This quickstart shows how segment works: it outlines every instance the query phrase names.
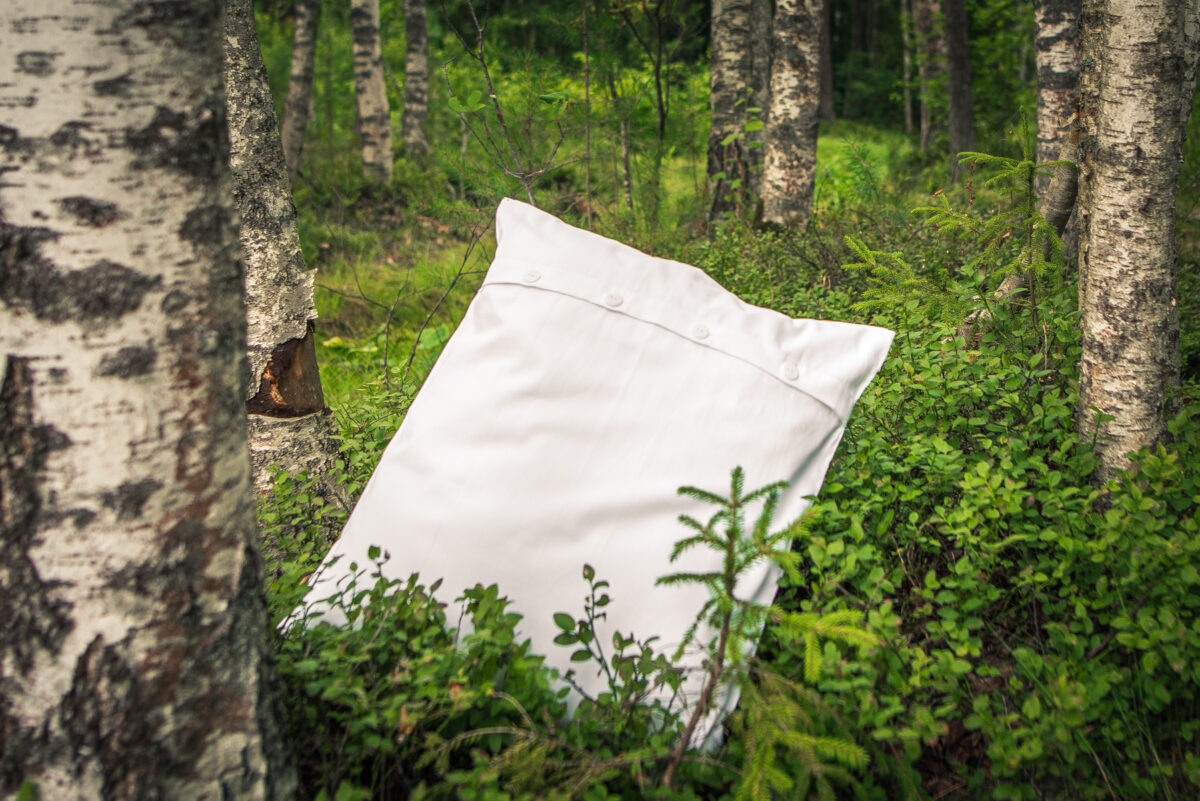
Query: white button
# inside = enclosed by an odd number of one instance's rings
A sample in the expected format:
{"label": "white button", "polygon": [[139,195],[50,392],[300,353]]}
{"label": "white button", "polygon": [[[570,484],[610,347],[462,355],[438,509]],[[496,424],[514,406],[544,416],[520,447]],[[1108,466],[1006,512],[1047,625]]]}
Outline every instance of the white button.
{"label": "white button", "polygon": [[610,307],[619,307],[623,302],[623,297],[619,294],[613,292],[607,293],[604,298],[604,303]]}
{"label": "white button", "polygon": [[707,338],[710,333],[709,329],[703,324],[695,324],[692,329],[692,335],[695,339],[702,340]]}
{"label": "white button", "polygon": [[783,372],[785,379],[792,381],[796,380],[799,376],[799,371],[796,365],[789,363],[784,365]]}
{"label": "white button", "polygon": [[541,278],[541,274],[536,270],[527,270],[522,277],[522,278],[525,283],[535,283]]}

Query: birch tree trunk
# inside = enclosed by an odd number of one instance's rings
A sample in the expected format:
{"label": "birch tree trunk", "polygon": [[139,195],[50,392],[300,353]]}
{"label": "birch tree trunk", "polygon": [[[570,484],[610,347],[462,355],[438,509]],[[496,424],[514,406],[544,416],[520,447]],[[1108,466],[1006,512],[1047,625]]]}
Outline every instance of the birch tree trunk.
{"label": "birch tree trunk", "polygon": [[757,130],[746,130],[747,188],[752,197],[758,197],[761,193],[765,148],[766,122],[770,111],[772,4],[772,0],[752,0],[751,14],[750,53],[747,78],[751,89],[747,107],[759,110],[747,116],[747,123],[754,121],[761,125]]}
{"label": "birch tree trunk", "polygon": [[957,182],[960,174],[958,153],[975,150],[971,77],[968,41],[968,24],[964,0],[943,0],[945,19],[947,62],[949,90],[949,128],[951,180]]}
{"label": "birch tree trunk", "polygon": [[773,41],[773,68],[771,78],[771,107],[769,117],[763,187],[764,221],[799,227],[804,225],[811,212],[815,172],[820,96],[820,78],[821,0],[777,0]]}
{"label": "birch tree trunk", "polygon": [[425,129],[428,111],[429,62],[427,20],[425,0],[405,0],[404,5],[406,40],[405,92],[402,129],[402,139],[409,155],[419,157],[428,153],[430,148]]}
{"label": "birch tree trunk", "polygon": [[222,72],[222,3],[218,0],[149,4],[137,1],[8,0],[0,18],[0,106],[5,109],[0,134],[0,451],[0,793],[9,798],[27,781],[44,801],[111,799],[291,799],[296,786],[283,753],[278,696],[274,696],[241,394],[245,367],[243,279],[231,200]]}
{"label": "birch tree trunk", "polygon": [[[1082,61],[1085,68],[1081,136],[1082,160],[1080,214],[1080,303],[1082,338],[1078,427],[1084,439],[1096,438],[1100,480],[1106,479],[1130,464],[1127,454],[1164,438],[1169,391],[1179,383],[1179,332],[1174,214],[1183,137],[1194,94],[1200,31],[1200,8],[1194,0],[1088,0],[1085,4]],[[1096,410],[1113,419],[1096,426]]]}
{"label": "birch tree trunk", "polygon": [[319,0],[296,0],[295,10],[296,26],[294,34],[290,76],[285,106],[282,144],[290,183],[294,183],[302,158],[305,133],[313,111],[313,96],[312,92],[319,13]]}
{"label": "birch tree trunk", "polygon": [[[1056,159],[1069,134],[1066,126],[1078,110],[1079,94],[1079,42],[1078,31],[1081,0],[1035,0],[1035,57],[1037,68],[1037,161],[1044,162]],[[1051,176],[1041,175],[1036,178],[1039,195],[1050,185]]]}
{"label": "birch tree trunk", "polygon": [[390,180],[393,165],[390,114],[383,69],[380,36],[379,0],[351,0],[350,9],[353,43],[354,74],[357,103],[356,127],[362,144],[364,172],[369,180],[380,183]]}
{"label": "birch tree trunk", "polygon": [[712,0],[710,78],[711,125],[708,143],[708,173],[711,195],[710,220],[718,220],[726,211],[740,212],[743,207],[746,187],[746,158],[744,145],[745,105],[749,91],[747,77],[749,73],[751,0]]}
{"label": "birch tree trunk", "polygon": [[[231,163],[234,181],[234,200],[240,216],[240,237],[246,263],[247,348],[251,377],[244,389],[250,426],[250,445],[254,490],[261,495],[270,491],[272,465],[294,474],[306,472],[316,480],[319,493],[331,502],[346,509],[349,503],[333,475],[339,459],[332,414],[325,406],[315,351],[313,323],[316,317],[313,295],[314,270],[307,269],[300,246],[297,224],[276,118],[255,24],[251,0],[226,0],[225,66]],[[339,531],[332,529],[325,532],[332,543]]]}

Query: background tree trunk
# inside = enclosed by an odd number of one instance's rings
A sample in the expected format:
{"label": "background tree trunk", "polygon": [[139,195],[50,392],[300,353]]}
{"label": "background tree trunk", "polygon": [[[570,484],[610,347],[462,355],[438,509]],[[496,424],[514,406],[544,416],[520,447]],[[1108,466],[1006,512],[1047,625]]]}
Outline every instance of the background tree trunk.
{"label": "background tree trunk", "polygon": [[905,132],[911,134],[915,129],[911,86],[912,78],[912,27],[911,0],[902,0],[901,12],[902,62],[902,95],[904,108]]}
{"label": "background tree trunk", "polygon": [[357,100],[356,127],[362,144],[364,171],[369,180],[382,183],[390,179],[393,166],[390,114],[383,69],[380,36],[379,0],[351,0],[351,21],[353,41],[355,87]]}
{"label": "background tree trunk", "polygon": [[319,12],[319,0],[296,0],[295,11],[296,26],[294,34],[290,76],[285,108],[282,137],[283,147],[290,182],[294,183],[302,158],[305,133],[313,111],[313,96],[312,91]]}
{"label": "background tree trunk", "polygon": [[949,128],[951,171],[952,181],[958,181],[960,173],[958,153],[975,150],[971,80],[968,40],[968,25],[964,0],[943,0],[945,19],[947,62],[949,90]]}
{"label": "background tree trunk", "polygon": [[[244,391],[250,424],[250,447],[255,492],[265,495],[270,489],[270,467],[277,466],[293,475],[306,472],[316,480],[319,494],[348,511],[349,502],[334,476],[339,459],[333,416],[325,406],[315,351],[313,325],[316,315],[313,297],[314,272],[305,266],[275,115],[275,109],[262,59],[251,0],[226,0],[226,42],[225,61],[231,165],[234,179],[234,199],[240,215],[240,236],[246,262],[247,340],[250,380]],[[331,529],[325,532],[331,542],[339,532],[336,520],[330,518]]]}
{"label": "background tree trunk", "polygon": [[763,187],[764,221],[802,227],[811,213],[817,143],[820,88],[820,25],[822,0],[778,0],[775,15],[771,85],[772,103],[769,118]]}
{"label": "background tree trunk", "polygon": [[832,56],[831,17],[831,6],[832,0],[823,0],[822,7],[821,53],[820,72],[820,120],[825,121],[836,120],[834,86],[834,76]]}
{"label": "background tree trunk", "polygon": [[932,109],[933,84],[936,77],[942,68],[943,42],[937,17],[937,0],[911,0],[918,62],[918,75],[920,90],[920,151],[929,152],[935,133],[934,119]]}
{"label": "background tree trunk", "polygon": [[286,765],[270,658],[241,394],[245,368],[243,278],[231,199],[222,72],[222,1],[148,5],[131,0],[84,4],[67,0],[9,0],[0,23],[0,105],[6,110],[0,136],[0,431],[0,744],[0,792],[9,797],[27,780],[43,799],[291,799],[295,775]]}
{"label": "background tree trunk", "polygon": [[744,145],[745,105],[749,91],[747,77],[749,73],[751,0],[713,0],[712,9],[710,76],[711,127],[708,143],[708,173],[711,195],[710,220],[718,220],[726,211],[740,212],[743,207],[746,184],[746,161]]}
{"label": "background tree trunk", "polygon": [[757,108],[758,112],[747,115],[747,122],[756,121],[764,127],[746,133],[746,150],[748,190],[752,197],[758,197],[761,192],[765,151],[766,120],[769,115],[771,75],[771,41],[773,0],[752,0],[751,15],[749,74],[750,96],[747,103],[750,108]]}
{"label": "background tree trunk", "polygon": [[[1175,204],[1183,138],[1194,95],[1200,28],[1200,10],[1192,0],[1088,0],[1085,6],[1082,64],[1091,72],[1084,89],[1081,140],[1083,158],[1081,180],[1080,303],[1082,338],[1078,424],[1083,439],[1095,437],[1100,465],[1098,477],[1104,480],[1130,464],[1126,454],[1159,441],[1166,435],[1168,392],[1179,383],[1179,329],[1175,248]],[[1112,418],[1096,427],[1095,409]]]}
{"label": "background tree trunk", "polygon": [[[1078,30],[1081,0],[1035,0],[1035,58],[1037,66],[1037,162],[1055,160],[1070,133],[1066,126],[1078,110],[1079,94],[1079,49]],[[1051,180],[1050,176],[1037,176],[1037,187],[1039,194],[1047,189]]]}
{"label": "background tree trunk", "polygon": [[402,138],[409,156],[421,157],[429,152],[429,143],[424,130],[428,113],[429,61],[428,37],[425,0],[404,0],[406,39],[405,93],[403,115]]}

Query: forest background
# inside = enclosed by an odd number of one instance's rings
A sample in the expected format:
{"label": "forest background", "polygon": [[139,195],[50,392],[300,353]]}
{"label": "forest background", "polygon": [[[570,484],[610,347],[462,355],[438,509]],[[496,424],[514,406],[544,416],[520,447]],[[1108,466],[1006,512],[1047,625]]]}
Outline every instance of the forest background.
{"label": "forest background", "polygon": [[[500,587],[466,590],[471,627],[460,629],[455,589],[375,580],[368,569],[338,600],[356,625],[304,627],[270,635],[272,657],[282,696],[265,705],[284,720],[281,733],[264,726],[263,761],[283,766],[259,796],[324,799],[729,798],[1194,798],[1200,785],[1200,482],[1200,330],[1200,146],[1192,113],[1171,200],[1168,264],[1158,277],[1180,330],[1155,346],[1173,366],[1155,405],[1158,429],[1131,459],[1107,445],[1110,416],[1093,409],[1098,364],[1086,324],[1078,252],[1089,231],[1054,202],[1074,166],[1035,167],[1060,155],[1084,165],[1091,122],[1067,112],[1047,127],[1040,113],[1055,76],[1038,70],[1037,46],[1072,37],[1038,27],[1071,3],[1001,0],[775,2],[776,23],[798,13],[821,81],[810,81],[821,131],[809,169],[780,199],[768,176],[770,2],[535,2],[255,0],[253,17],[290,173],[298,227],[262,237],[282,244],[293,277],[315,268],[316,325],[304,303],[284,292],[288,333],[255,341],[256,295],[251,286],[251,430],[260,477],[258,518],[267,555],[266,600],[272,625],[290,613],[482,279],[494,242],[488,230],[498,199],[511,195],[653,254],[695,264],[745,300],[791,315],[877,324],[899,332],[891,355],[857,407],[813,513],[775,538],[740,513],[750,488],[688,490],[716,505],[713,521],[692,521],[704,543],[739,559],[772,558],[787,570],[774,608],[739,606],[730,583],[712,582],[721,645],[710,644],[708,682],[739,685],[743,700],[715,751],[689,750],[694,713],[660,697],[681,680],[667,652],[604,626],[606,580],[581,564],[580,607],[553,615],[582,669],[602,671],[610,689],[565,715],[568,695],[521,639]],[[145,702],[116,644],[81,654],[55,724],[101,761],[104,786],[138,798],[167,760],[129,713]],[[12,500],[41,464],[17,458],[41,433],[23,425],[26,360],[10,358],[3,389],[5,533],[38,517]],[[256,75],[253,58],[244,74],[228,73],[234,172],[250,273],[257,257],[246,232],[289,204],[254,203],[251,174],[269,174],[234,129],[271,131],[269,117],[234,104]],[[58,797],[32,766],[62,757],[49,734],[22,741],[6,700],[0,783],[22,799]],[[301,441],[313,472],[268,471],[263,441]],[[120,520],[138,517],[157,486],[129,482],[101,504]],[[43,247],[3,219],[5,282]],[[170,142],[181,124],[161,115],[129,144],[185,161]],[[154,352],[127,346],[97,374],[137,378],[154,371]],[[117,578],[141,589],[188,570],[191,556]],[[6,699],[34,662],[19,643],[0,666]],[[113,223],[116,206],[53,201],[92,228]],[[745,12],[742,43],[718,54],[714,20]],[[313,43],[309,97],[291,98],[303,38]],[[118,312],[52,297],[42,317]],[[5,126],[0,146],[14,176],[29,147]],[[0,299],[12,309],[45,301],[11,281]],[[1187,28],[1191,81],[1168,89],[1193,104],[1195,30]],[[425,16],[428,54],[422,88],[413,52]],[[185,655],[186,679],[200,687],[210,667]],[[18,65],[32,76],[52,74],[53,55]],[[741,660],[741,645],[766,624],[756,659]],[[77,508],[39,525],[89,526]],[[80,127],[49,148],[91,148]],[[230,52],[258,52],[245,30],[225,43]],[[136,8],[153,30],[170,3]],[[1051,128],[1069,149],[1046,151]],[[24,550],[6,575],[25,576]],[[733,85],[712,74],[733,64]],[[53,646],[58,629],[32,630]],[[1095,187],[1077,208],[1096,210]]]}
{"label": "forest background", "polygon": [[[1012,162],[968,161],[959,182],[951,181],[949,80],[942,8],[928,3],[932,25],[918,32],[907,3],[831,0],[826,21],[832,79],[823,81],[811,216],[800,228],[765,224],[756,198],[762,160],[749,145],[745,186],[730,191],[707,179],[710,125],[707,3],[510,2],[477,8],[489,75],[527,170],[546,169],[529,182],[504,174],[507,153],[485,153],[486,126],[499,142],[481,66],[470,54],[477,30],[462,3],[429,6],[428,153],[413,153],[397,136],[394,174],[384,184],[365,177],[356,137],[351,24],[345,9],[323,4],[313,86],[313,118],[295,186],[304,254],[318,270],[319,358],[329,403],[338,413],[355,494],[483,276],[490,246],[478,238],[500,196],[526,198],[576,224],[700,267],[745,299],[793,315],[883,324],[901,332],[893,354],[859,406],[798,552],[805,563],[799,580],[785,583],[781,604],[800,613],[858,610],[883,647],[859,651],[823,638],[818,657],[781,634],[763,643],[763,672],[792,682],[762,702],[758,723],[739,718],[725,751],[688,772],[685,796],[798,797],[835,791],[865,797],[1041,798],[1068,792],[1089,798],[1185,798],[1200,786],[1198,672],[1195,385],[1200,367],[1196,246],[1200,161],[1194,134],[1187,142],[1177,210],[1182,373],[1169,440],[1103,489],[1094,487],[1095,457],[1075,426],[1080,346],[1072,235],[1036,272],[1037,293],[997,302],[985,327],[962,325],[1013,271],[1032,221],[1020,214],[1049,182],[1013,167],[1034,158],[1037,120],[1034,8],[1016,0],[966,2],[973,148]],[[444,698],[414,702],[380,674],[364,699],[346,703],[344,726],[382,704],[370,730],[413,732],[383,757],[327,748],[308,768],[308,785],[336,792],[340,778],[378,798],[439,792],[477,798],[650,796],[665,740],[553,732],[536,735],[535,693],[469,713]],[[291,4],[265,0],[257,19],[281,120],[293,43]],[[394,131],[404,128],[404,8],[381,0],[381,41]],[[475,727],[489,732],[458,755],[460,769],[437,778],[399,766]],[[762,142],[765,100],[748,84],[737,141]],[[746,737],[751,726],[782,726],[817,740]],[[311,743],[331,737],[315,706],[299,728]],[[267,521],[293,520],[296,501],[282,499]],[[867,763],[829,742],[858,743]],[[737,781],[715,765],[741,766]]]}

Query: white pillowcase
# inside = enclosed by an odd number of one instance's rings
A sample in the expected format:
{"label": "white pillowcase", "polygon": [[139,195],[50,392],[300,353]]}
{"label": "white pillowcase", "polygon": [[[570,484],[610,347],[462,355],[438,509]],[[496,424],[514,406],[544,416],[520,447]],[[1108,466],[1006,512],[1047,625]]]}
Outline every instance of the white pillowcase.
{"label": "white pillowcase", "polygon": [[[780,527],[799,516],[818,492],[852,407],[884,360],[894,333],[877,327],[798,319],[746,304],[694,267],[654,257],[567,224],[524,203],[505,199],[496,213],[497,253],[485,280],[402,423],[329,557],[343,557],[319,576],[308,601],[327,599],[348,576],[351,562],[368,567],[367,549],[374,544],[391,554],[384,573],[398,579],[419,571],[425,586],[442,577],[441,600],[450,602],[466,587],[496,583],[523,618],[518,630],[564,674],[573,649],[556,646],[553,612],[582,616],[584,562],[612,585],[601,640],[609,644],[613,629],[642,639],[659,634],[663,653],[674,649],[708,597],[704,587],[655,587],[655,579],[670,572],[719,568],[718,555],[694,549],[672,566],[668,560],[673,544],[689,532],[676,521],[682,512],[706,521],[717,509],[676,494],[683,484],[726,494],[732,468],[743,466],[748,490],[779,480],[790,481],[775,518]],[[763,563],[740,586],[756,601],[771,603],[777,574]],[[592,695],[606,687],[587,662],[575,681]],[[699,669],[703,654],[688,653],[684,664]]]}

